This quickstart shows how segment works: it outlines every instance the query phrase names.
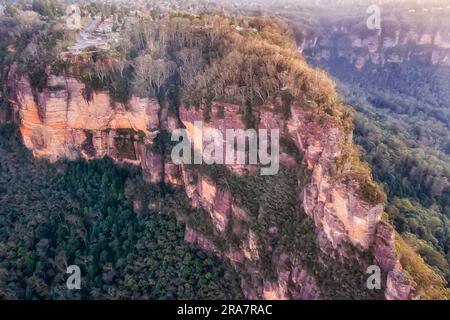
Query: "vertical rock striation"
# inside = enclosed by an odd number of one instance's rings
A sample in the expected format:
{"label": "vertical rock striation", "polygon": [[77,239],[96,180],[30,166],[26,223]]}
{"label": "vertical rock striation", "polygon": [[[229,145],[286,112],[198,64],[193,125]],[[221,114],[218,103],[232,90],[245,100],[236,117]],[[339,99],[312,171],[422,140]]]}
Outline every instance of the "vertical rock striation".
{"label": "vertical rock striation", "polygon": [[[319,299],[321,294],[317,280],[302,264],[296,253],[280,248],[270,247],[274,276],[266,277],[257,262],[266,255],[252,226],[252,213],[240,203],[229,189],[220,185],[209,176],[193,172],[189,166],[176,166],[152,148],[156,138],[161,129],[170,131],[181,125],[192,133],[194,121],[203,121],[205,105],[197,108],[180,105],[179,120],[169,116],[155,99],[132,97],[126,105],[112,102],[107,92],[87,92],[86,86],[72,78],[50,76],[47,89],[42,92],[35,92],[27,80],[11,72],[9,82],[12,104],[20,119],[20,129],[25,144],[36,156],[55,161],[63,158],[74,159],[81,157],[87,159],[108,156],[120,162],[126,162],[141,166],[147,180],[153,183],[164,182],[183,186],[194,207],[203,208],[208,214],[208,218],[214,227],[213,236],[223,241],[218,243],[211,237],[198,231],[195,225],[186,225],[185,240],[227,259],[242,273],[242,288],[248,298],[281,299]],[[298,200],[307,215],[314,221],[316,241],[324,252],[330,247],[339,250],[343,244],[349,243],[371,253],[387,275],[386,288],[386,297],[390,299],[409,298],[410,288],[403,284],[402,271],[394,250],[393,231],[383,228],[380,223],[384,205],[380,203],[371,204],[360,197],[356,185],[345,183],[339,176],[339,162],[345,152],[344,145],[351,139],[332,117],[320,116],[307,104],[290,106],[290,119],[278,111],[280,100],[272,99],[259,108],[254,115],[259,129],[279,129],[282,139],[291,141],[297,151],[293,153],[282,150],[280,158],[283,166],[294,168],[306,165],[311,172],[311,180],[305,185],[299,182],[296,192]],[[213,103],[211,107],[211,119],[202,129],[214,128],[225,134],[226,129],[245,129],[245,123],[240,115],[240,106],[228,103]],[[258,174],[258,166],[232,165],[227,167],[228,171],[239,176],[246,174]],[[269,229],[269,237],[275,237],[279,231],[276,225]],[[230,233],[238,237],[237,245],[230,245]]]}

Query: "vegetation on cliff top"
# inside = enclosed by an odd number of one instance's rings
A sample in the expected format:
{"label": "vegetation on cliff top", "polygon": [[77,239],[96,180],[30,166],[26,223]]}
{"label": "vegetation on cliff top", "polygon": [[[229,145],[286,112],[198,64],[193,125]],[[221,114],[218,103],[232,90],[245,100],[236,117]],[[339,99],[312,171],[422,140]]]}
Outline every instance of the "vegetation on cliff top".
{"label": "vegetation on cliff top", "polygon": [[259,107],[275,96],[282,96],[280,111],[288,120],[291,107],[307,107],[320,117],[329,117],[339,124],[343,132],[342,146],[344,150],[340,168],[342,181],[356,185],[357,191],[368,203],[375,204],[385,202],[385,197],[379,185],[372,180],[369,167],[360,161],[360,155],[348,139],[349,135],[353,131],[351,112],[341,104],[336,94],[333,83],[322,70],[310,68],[296,49],[290,28],[281,22],[259,17],[185,16],[175,16],[155,20],[149,17],[140,19],[131,29],[126,29],[120,48],[122,55],[134,67],[133,88],[134,94],[146,96],[152,95],[161,96],[167,95],[173,85],[179,86],[179,98],[187,104],[197,106],[201,104],[205,106],[205,120],[209,120],[208,106],[214,101],[226,101],[240,105],[244,122],[248,126],[257,126],[255,114]]}
{"label": "vegetation on cliff top", "polygon": [[[357,191],[367,202],[375,204],[385,201],[379,186],[372,181],[369,168],[359,161],[359,155],[348,140],[348,135],[352,129],[351,115],[348,109],[343,107],[334,90],[334,84],[322,70],[310,68],[296,49],[290,28],[281,22],[259,17],[229,17],[204,15],[194,16],[175,15],[158,18],[149,15],[138,19],[134,24],[125,27],[117,51],[108,53],[99,51],[71,60],[57,58],[68,35],[55,26],[47,26],[24,42],[24,50],[16,58],[19,63],[19,72],[27,74],[33,87],[40,92],[45,88],[49,70],[57,74],[76,77],[86,84],[86,92],[97,90],[108,90],[113,101],[126,104],[132,95],[162,98],[172,96],[173,88],[177,87],[177,106],[182,100],[188,105],[209,105],[214,101],[228,101],[241,105],[242,115],[247,126],[256,126],[255,111],[271,97],[281,95],[283,102],[279,110],[289,119],[291,106],[308,106],[321,117],[330,117],[340,124],[344,132],[342,146],[345,150],[341,170],[343,174],[342,180],[358,186]],[[205,120],[209,117],[206,111]]]}
{"label": "vegetation on cliff top", "polygon": [[437,299],[450,299],[450,290],[446,286],[446,280],[437,272],[425,262],[421,256],[416,253],[412,246],[405,242],[405,241],[402,237],[397,235],[395,244],[398,257],[402,266],[410,277],[410,283],[414,289],[414,294],[424,300]]}

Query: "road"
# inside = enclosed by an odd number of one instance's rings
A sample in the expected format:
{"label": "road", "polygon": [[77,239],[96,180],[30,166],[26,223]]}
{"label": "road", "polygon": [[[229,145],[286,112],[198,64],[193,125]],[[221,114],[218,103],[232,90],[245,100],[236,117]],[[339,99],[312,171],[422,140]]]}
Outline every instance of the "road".
{"label": "road", "polygon": [[95,47],[106,48],[110,39],[108,36],[98,35],[95,34],[96,29],[97,29],[101,22],[97,19],[89,19],[86,24],[86,27],[76,35],[76,43],[72,46],[68,48],[69,53],[78,54],[89,47]]}

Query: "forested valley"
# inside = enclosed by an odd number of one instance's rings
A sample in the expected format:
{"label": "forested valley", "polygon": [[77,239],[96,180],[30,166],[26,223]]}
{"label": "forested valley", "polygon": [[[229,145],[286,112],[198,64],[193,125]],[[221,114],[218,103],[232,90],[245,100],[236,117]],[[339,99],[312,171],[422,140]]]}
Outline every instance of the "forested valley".
{"label": "forested valley", "polygon": [[[183,192],[160,186],[144,184],[139,169],[129,166],[118,166],[107,158],[88,162],[79,160],[75,162],[63,161],[53,164],[34,158],[21,142],[20,134],[15,126],[9,124],[0,126],[0,299],[220,299],[243,299],[237,275],[229,264],[184,242],[184,226],[174,219],[176,211],[187,215],[194,214]],[[81,269],[81,290],[66,290],[66,268],[70,265],[78,265]]]}

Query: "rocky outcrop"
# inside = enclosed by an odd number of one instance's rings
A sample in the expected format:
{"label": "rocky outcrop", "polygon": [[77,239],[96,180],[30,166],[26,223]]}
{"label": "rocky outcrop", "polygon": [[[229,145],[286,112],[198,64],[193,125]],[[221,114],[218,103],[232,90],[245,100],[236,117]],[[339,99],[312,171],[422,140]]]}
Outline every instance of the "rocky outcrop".
{"label": "rocky outcrop", "polygon": [[377,263],[383,272],[387,275],[385,296],[389,300],[407,300],[413,298],[413,288],[410,283],[410,281],[403,270],[399,260],[395,251],[395,233],[392,227],[384,223],[380,223],[377,228],[376,236],[373,248],[374,256]]}
{"label": "rocky outcrop", "polygon": [[107,155],[117,160],[139,164],[142,159],[143,145],[154,138],[153,132],[158,129],[158,114],[159,106],[155,100],[133,97],[127,105],[112,102],[107,92],[97,92],[88,93],[85,85],[72,78],[50,76],[48,83],[48,88],[41,92],[36,92],[25,78],[15,79],[13,105],[21,120],[20,130],[25,144],[38,157],[45,157],[51,161],[55,161],[62,158],[74,159],[81,156],[85,158],[102,157]]}
{"label": "rocky outcrop", "polygon": [[409,280],[405,273],[398,262],[395,269],[391,270],[388,274],[387,278],[385,295],[387,300],[409,300],[413,298],[412,293],[412,287],[409,283]]}
{"label": "rocky outcrop", "polygon": [[185,231],[185,235],[184,240],[189,243],[191,243],[206,251],[209,251],[221,256],[221,253],[219,249],[208,239],[202,234],[201,233],[196,231],[188,226],[186,226]]}
{"label": "rocky outcrop", "polygon": [[[383,212],[383,204],[370,205],[362,200],[356,193],[354,188],[345,185],[336,178],[337,173],[336,164],[341,155],[344,135],[338,124],[332,121],[311,117],[311,113],[298,105],[291,108],[291,117],[288,122],[276,110],[277,101],[272,101],[259,109],[258,120],[258,129],[279,129],[283,136],[292,140],[304,155],[304,160],[312,171],[312,182],[304,189],[299,190],[299,196],[304,204],[305,212],[313,218],[319,230],[323,231],[334,247],[347,240],[367,250],[373,242],[377,225]],[[217,129],[225,136],[225,129],[245,129],[245,125],[238,115],[239,107],[235,105],[225,104],[225,117],[218,117],[215,111],[216,105],[212,107],[213,112],[209,124],[203,124],[203,134],[211,127]],[[203,120],[203,110],[192,110],[182,106],[180,113],[181,120],[188,130],[193,133],[193,122]],[[211,195],[206,195],[204,207],[209,208],[213,205],[209,199]],[[240,173],[234,166],[227,166],[230,170]],[[201,196],[205,187],[199,186]],[[291,161],[285,161],[285,164],[294,165]],[[248,170],[248,165],[243,168]]]}
{"label": "rocky outcrop", "polygon": [[[86,159],[99,158],[108,156],[117,161],[129,163],[142,166],[145,179],[152,183],[158,183],[164,180],[173,184],[181,183],[174,178],[176,174],[170,164],[164,164],[162,155],[150,148],[161,127],[160,106],[156,99],[132,97],[126,105],[112,101],[108,93],[103,91],[95,92],[91,90],[84,84],[73,78],[51,75],[48,80],[48,87],[40,93],[32,88],[27,78],[18,76],[13,67],[9,77],[10,101],[15,112],[20,117],[20,129],[24,143],[33,153],[37,157],[45,158],[51,161],[56,161],[60,159],[75,159],[81,157]],[[165,177],[164,172],[169,173]]]}
{"label": "rocky outcrop", "polygon": [[[265,277],[257,262],[264,253],[259,245],[257,236],[251,225],[251,215],[232,195],[229,189],[220,186],[208,176],[194,173],[186,166],[173,165],[164,154],[157,153],[154,147],[155,138],[162,129],[171,131],[181,125],[193,134],[195,121],[203,121],[206,106],[192,107],[181,104],[178,119],[168,115],[167,106],[160,106],[157,100],[132,97],[127,104],[114,103],[106,92],[89,92],[87,87],[75,79],[50,76],[47,89],[42,92],[34,91],[27,80],[11,73],[10,79],[11,101],[16,112],[20,117],[20,129],[26,146],[38,157],[43,157],[53,161],[64,158],[73,159],[80,157],[88,159],[109,156],[117,161],[140,165],[147,181],[154,183],[163,182],[184,186],[193,206],[205,209],[214,228],[214,235],[228,242],[230,232],[239,238],[239,245],[228,245],[225,250],[206,235],[199,232],[194,225],[186,225],[185,240],[227,259],[242,273],[242,288],[248,298],[283,299],[319,299],[321,295],[317,281],[301,264],[297,256],[291,252],[275,250],[271,258],[275,276],[270,278]],[[371,250],[387,275],[386,298],[407,298],[408,290],[401,280],[401,270],[398,266],[389,236],[386,232],[378,228],[383,210],[382,204],[369,204],[358,195],[354,185],[345,184],[338,176],[337,162],[342,156],[344,143],[350,139],[332,117],[318,116],[310,105],[291,105],[289,121],[278,111],[281,101],[274,99],[261,106],[254,114],[258,127],[264,129],[279,129],[282,137],[292,142],[304,159],[297,159],[296,155],[282,151],[280,158],[283,165],[292,167],[299,166],[301,160],[311,171],[311,179],[305,187],[299,182],[297,193],[307,215],[313,220],[316,227],[317,241],[324,252],[327,245],[338,249],[343,243],[351,243],[366,251]],[[204,123],[202,130],[217,129],[225,135],[227,129],[246,129],[239,105],[227,103],[212,103],[209,122]],[[230,165],[226,168],[237,175],[258,173],[258,165]],[[275,234],[279,231],[273,226],[268,232]]]}
{"label": "rocky outcrop", "polygon": [[312,59],[328,61],[340,59],[346,61],[358,70],[369,64],[380,65],[388,63],[400,63],[408,61],[441,66],[450,66],[450,35],[444,30],[437,30],[434,32],[419,32],[406,27],[394,29],[390,28],[380,30],[368,31],[363,33],[353,29],[350,24],[342,23],[342,25],[325,26],[325,31],[318,36],[313,32],[305,38],[304,42],[299,44],[299,49]]}
{"label": "rocky outcrop", "polygon": [[373,244],[376,227],[381,218],[383,211],[383,204],[370,205],[358,196],[354,187],[346,185],[336,177],[337,173],[336,163],[342,155],[343,145],[346,138],[340,127],[332,121],[322,120],[322,124],[318,124],[319,118],[314,121],[307,120],[308,114],[301,108],[293,108],[292,109],[292,118],[288,124],[290,136],[294,139],[305,156],[305,160],[312,172],[312,180],[302,193],[305,212],[313,218],[318,229],[322,231],[335,248],[343,242],[348,241],[367,250]]}
{"label": "rocky outcrop", "polygon": [[[354,186],[348,185],[336,178],[337,172],[336,164],[342,153],[344,140],[352,138],[346,136],[339,125],[330,119],[315,117],[311,109],[295,105],[291,109],[291,119],[287,122],[283,116],[275,110],[280,101],[270,101],[264,106],[260,107],[257,115],[259,128],[270,129],[279,129],[283,136],[290,139],[304,155],[304,160],[312,173],[311,182],[304,188],[299,188],[299,200],[303,203],[305,211],[316,223],[318,243],[322,243],[325,251],[327,246],[338,248],[343,244],[349,242],[366,251],[376,249],[373,253],[377,261],[391,255],[396,263],[383,265],[382,269],[389,279],[385,297],[402,299],[408,296],[399,276],[402,272],[394,251],[394,243],[387,241],[383,249],[378,245],[382,240],[383,232],[377,232],[383,212],[383,204],[370,204],[361,199]],[[314,279],[295,261],[295,257],[283,254],[273,257],[276,265],[277,281],[273,282],[258,279],[253,270],[245,270],[252,275],[250,283],[262,283],[262,285],[244,285],[244,287],[260,288],[259,292],[252,291],[252,295],[272,299],[300,298],[315,299],[321,296]],[[201,206],[209,212],[218,233],[223,233],[234,220],[241,221],[249,218],[249,213],[238,206],[227,191],[222,190],[208,178],[200,175],[193,185],[188,178],[184,183],[194,204]],[[210,123],[203,125],[203,134],[211,127],[225,134],[225,129],[242,129],[246,127],[240,118],[235,116],[238,106],[226,104],[224,115],[218,117],[216,110],[218,106],[213,103]],[[254,233],[250,228],[240,249],[249,266],[260,255]],[[189,131],[193,131],[193,122],[203,120],[204,107],[196,110],[182,106],[180,113],[181,120]],[[244,170],[248,170],[248,166],[237,170],[232,166],[228,166],[229,170],[239,174]],[[394,293],[394,287],[401,287],[402,292]],[[299,165],[286,160],[284,165]],[[391,230],[386,236],[393,237],[395,233]],[[294,284],[295,290],[289,289]],[[289,269],[284,267],[290,265]]]}

